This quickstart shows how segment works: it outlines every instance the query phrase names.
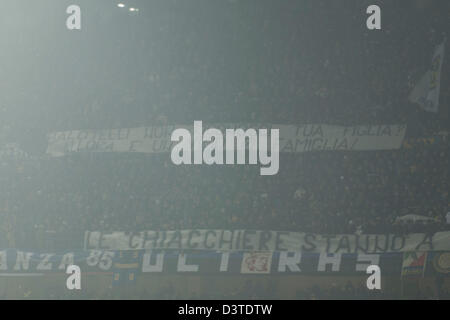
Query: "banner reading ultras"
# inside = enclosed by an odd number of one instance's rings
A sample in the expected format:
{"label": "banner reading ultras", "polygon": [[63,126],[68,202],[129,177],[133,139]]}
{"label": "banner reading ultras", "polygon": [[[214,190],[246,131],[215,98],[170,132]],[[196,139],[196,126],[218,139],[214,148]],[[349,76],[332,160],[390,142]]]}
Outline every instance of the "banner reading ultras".
{"label": "banner reading ultras", "polygon": [[98,231],[85,233],[85,249],[128,250],[155,249],[200,250],[253,251],[285,251],[325,253],[386,253],[390,252],[450,250],[450,231],[436,233],[432,235],[419,233],[404,235],[387,234],[383,235],[324,235],[295,232],[273,231],[238,230],[195,230],[163,231],[146,231],[131,233],[121,232],[103,233]]}
{"label": "banner reading ultras", "polygon": [[[419,251],[400,253],[369,254],[341,253],[334,254],[320,253],[305,253],[284,251],[276,252],[257,252],[200,250],[141,250],[119,251],[100,250],[70,251],[55,253],[45,253],[31,252],[13,249],[0,250],[0,276],[41,276],[47,274],[64,274],[67,267],[74,264],[80,267],[84,275],[112,274],[131,281],[139,274],[166,274],[201,275],[205,274],[216,275],[274,275],[305,274],[318,275],[327,274],[365,275],[368,265],[378,265],[383,271],[383,275],[425,275],[448,274],[450,270],[449,262],[450,252],[446,251],[439,251],[427,252]],[[126,276],[132,274],[132,278]]]}
{"label": "banner reading ultras", "polygon": [[[248,124],[223,124],[204,124],[204,129],[215,128],[222,130],[236,128],[269,129],[280,129],[280,152],[290,152],[295,153],[327,150],[342,151],[385,150],[400,149],[406,132],[406,125],[372,125],[342,126],[318,124],[292,125],[282,125],[254,123]],[[62,156],[76,152],[128,152],[151,153],[163,153],[170,152],[173,145],[170,138],[173,131],[182,127],[193,133],[193,126],[173,125],[175,126],[163,126],[98,130],[79,130],[49,133],[48,138],[48,144],[47,153],[52,156]]]}

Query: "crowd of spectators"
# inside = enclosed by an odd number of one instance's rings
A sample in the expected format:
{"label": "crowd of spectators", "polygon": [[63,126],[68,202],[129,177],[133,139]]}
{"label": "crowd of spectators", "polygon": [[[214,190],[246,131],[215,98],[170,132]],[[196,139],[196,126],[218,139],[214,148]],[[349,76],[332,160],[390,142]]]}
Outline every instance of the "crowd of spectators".
{"label": "crowd of spectators", "polygon": [[[60,236],[65,239],[60,245],[81,247],[84,231],[123,231],[201,229],[257,229],[339,234],[346,233],[390,233],[432,232],[450,230],[445,217],[449,210],[449,143],[418,148],[370,152],[317,152],[301,154],[281,154],[279,173],[272,177],[260,176],[258,166],[174,166],[166,154],[153,155],[83,154],[54,159],[34,159],[2,161],[2,178],[0,198],[3,204],[1,212],[3,228],[12,228],[2,236],[9,234],[17,247],[46,245],[32,237],[42,239]],[[412,223],[397,221],[399,217],[412,214],[430,218],[426,223]]]}
{"label": "crowd of spectators", "polygon": [[[161,285],[155,290],[154,288],[150,290],[143,288],[135,290],[133,286],[117,287],[110,285],[100,291],[96,290],[70,291],[62,290],[58,287],[52,287],[42,290],[24,285],[20,285],[16,299],[26,299],[77,300],[205,300],[272,300],[279,299],[280,292],[277,288],[276,281],[266,283],[249,279],[243,279],[242,283],[227,290],[223,288],[216,290],[204,289],[193,291],[185,290],[176,287],[173,282],[168,282]],[[389,285],[381,290],[369,290],[365,285],[364,281],[356,282],[350,280],[338,282],[333,282],[326,284],[320,284],[302,285],[284,298],[291,300],[420,300],[449,300],[450,294],[448,287],[439,284],[425,283],[420,284],[415,280],[405,280],[394,285]],[[6,291],[0,294],[0,299],[7,299]]]}
{"label": "crowd of spectators", "polygon": [[[272,177],[261,177],[257,166],[174,166],[167,155],[116,154],[80,154],[54,159],[44,154],[45,146],[37,149],[47,133],[55,130],[111,128],[190,123],[195,120],[222,122],[361,124],[375,123],[408,124],[407,139],[435,137],[443,130],[448,132],[449,64],[443,64],[440,114],[427,113],[408,101],[408,93],[428,67],[435,46],[442,41],[449,20],[436,15],[449,3],[390,1],[382,6],[386,13],[383,32],[371,32],[365,28],[365,6],[359,1],[332,4],[328,1],[284,2],[280,5],[268,0],[255,7],[246,2],[224,2],[219,5],[220,15],[213,15],[211,11],[201,11],[174,0],[162,5],[159,15],[142,16],[126,28],[124,19],[117,22],[111,30],[106,12],[102,24],[86,36],[105,40],[100,44],[79,48],[71,75],[78,95],[72,95],[63,81],[50,81],[55,99],[64,98],[64,103],[56,103],[36,87],[23,102],[36,106],[32,123],[13,118],[2,117],[2,139],[16,139],[30,155],[2,155],[0,169],[0,247],[43,248],[77,248],[82,246],[84,230],[118,231],[204,228],[225,229],[265,229],[328,233],[434,232],[448,229],[445,218],[449,209],[449,142],[447,137],[430,144],[406,144],[400,150],[356,152],[317,152],[281,155],[279,174]],[[397,223],[397,218],[407,214],[426,216],[435,222],[424,224]],[[86,77],[99,83],[94,91],[83,86]],[[123,43],[102,33],[116,31],[124,38]],[[70,56],[71,47],[60,49]],[[152,38],[145,37],[148,30],[152,30]],[[122,56],[123,51],[130,54],[125,60]],[[6,126],[7,119],[15,122]]]}

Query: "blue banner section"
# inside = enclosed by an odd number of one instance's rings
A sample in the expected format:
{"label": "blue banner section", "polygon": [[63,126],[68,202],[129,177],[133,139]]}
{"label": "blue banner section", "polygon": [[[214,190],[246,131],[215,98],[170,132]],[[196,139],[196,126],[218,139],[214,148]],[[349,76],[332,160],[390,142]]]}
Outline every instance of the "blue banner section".
{"label": "blue banner section", "polygon": [[[370,254],[349,254],[307,253],[283,251],[277,252],[260,251],[256,252],[191,250],[192,251],[166,250],[137,250],[113,251],[95,250],[64,252],[55,254],[27,252],[13,249],[0,251],[0,275],[18,275],[56,273],[64,273],[69,265],[78,265],[83,273],[111,273],[113,277],[113,283],[134,282],[138,274],[212,274],[235,275],[240,274],[255,275],[322,274],[350,275],[367,274],[367,266],[374,265],[379,266],[383,275],[401,276],[402,270],[418,262],[409,258],[411,255],[400,253]],[[433,252],[424,256],[419,253],[415,256],[422,256],[421,266],[428,272],[445,274],[450,272],[449,264],[450,252]]]}

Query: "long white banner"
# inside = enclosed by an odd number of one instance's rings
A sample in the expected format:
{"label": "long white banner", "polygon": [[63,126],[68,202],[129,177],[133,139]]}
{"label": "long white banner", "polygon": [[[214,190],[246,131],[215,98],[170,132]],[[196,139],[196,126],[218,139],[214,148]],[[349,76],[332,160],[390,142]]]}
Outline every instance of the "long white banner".
{"label": "long white banner", "polygon": [[232,251],[236,250],[247,251],[286,251],[328,253],[376,253],[418,251],[441,251],[450,250],[450,231],[434,233],[434,235],[422,234],[396,235],[392,234],[378,235],[324,235],[295,232],[243,230],[194,230],[166,231],[146,231],[134,233],[117,232],[103,233],[98,231],[85,233],[85,249],[127,250],[158,249],[202,250],[203,249]]}
{"label": "long white banner", "polygon": [[[210,124],[205,126],[204,130],[211,128],[218,128],[223,132],[228,129],[280,129],[280,152],[304,152],[326,150],[358,151],[367,150],[381,150],[400,149],[406,132],[406,125],[376,125],[342,126],[317,124],[295,125],[249,124]],[[147,127],[100,130],[79,130],[49,133],[48,138],[48,144],[47,153],[52,156],[63,156],[75,152],[128,152],[151,153],[162,153],[171,151],[172,145],[170,138],[173,131],[179,128],[185,128],[193,132],[193,126],[163,126],[159,127]]]}

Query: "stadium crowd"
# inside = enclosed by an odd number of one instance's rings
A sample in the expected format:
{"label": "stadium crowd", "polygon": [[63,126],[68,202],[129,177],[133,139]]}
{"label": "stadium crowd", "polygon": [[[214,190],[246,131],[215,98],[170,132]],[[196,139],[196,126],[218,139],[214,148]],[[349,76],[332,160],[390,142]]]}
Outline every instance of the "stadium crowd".
{"label": "stadium crowd", "polygon": [[[56,104],[41,97],[38,90],[30,94],[30,103],[49,106],[48,113],[31,110],[36,117],[31,123],[24,121],[9,126],[2,119],[2,139],[18,140],[28,154],[1,155],[0,169],[0,247],[15,247],[31,249],[81,247],[85,230],[119,231],[191,229],[265,229],[328,233],[384,233],[433,232],[450,229],[445,220],[449,208],[449,143],[447,135],[450,89],[448,76],[449,64],[444,64],[441,88],[441,114],[429,114],[407,100],[408,93],[427,68],[435,46],[442,41],[447,20],[429,18],[420,6],[390,3],[385,31],[371,34],[361,22],[361,9],[353,3],[330,5],[329,1],[314,1],[299,7],[293,4],[259,6],[255,11],[245,2],[224,4],[222,19],[198,13],[197,19],[179,17],[175,25],[171,25],[165,13],[155,21],[142,20],[143,25],[158,23],[158,31],[152,41],[140,40],[148,29],[142,28],[126,40],[129,47],[141,46],[122,65],[108,69],[122,54],[110,48],[118,43],[105,41],[99,55],[86,60],[81,49],[79,61],[91,61],[83,69],[98,75],[99,86],[94,93],[73,97],[56,81],[52,84],[59,97],[69,96],[61,110],[51,109]],[[280,155],[280,173],[272,177],[260,177],[258,168],[250,166],[174,166],[167,155],[119,154],[76,154],[61,158],[45,156],[44,136],[51,131],[90,128],[111,128],[190,123],[199,119],[209,122],[364,124],[370,123],[407,124],[407,137],[402,149],[387,151],[341,152],[330,151]],[[425,224],[399,222],[398,218],[407,214],[422,215],[434,221]],[[84,80],[75,69],[72,80],[79,86]],[[281,25],[275,12],[288,12]],[[125,75],[124,81],[110,82],[121,74]],[[431,139],[431,143],[416,143],[420,138]],[[160,59],[158,64],[145,63],[149,59]],[[322,19],[325,12],[335,12]],[[238,12],[247,18],[240,20]],[[89,36],[101,36],[94,31]],[[103,56],[103,50],[113,52]]]}
{"label": "stadium crowd", "polygon": [[[273,300],[279,298],[279,293],[274,282],[264,284],[258,281],[248,279],[242,281],[241,285],[236,286],[229,290],[222,290],[218,292],[204,289],[197,292],[186,291],[176,287],[172,281],[160,286],[156,290],[143,288],[133,291],[128,287],[114,287],[110,285],[100,292],[87,290],[81,291],[74,291],[62,290],[58,287],[45,290],[40,290],[24,285],[20,285],[18,293],[20,299],[28,300],[32,299],[71,300],[190,300]],[[450,292],[446,286],[427,284],[418,285],[416,281],[411,282],[405,281],[397,286],[388,286],[382,290],[369,290],[364,285],[350,280],[344,280],[339,283],[333,282],[327,285],[319,284],[302,287],[296,290],[286,299],[295,300],[409,300],[449,300]],[[5,291],[0,297],[3,300],[7,298]],[[403,294],[407,289],[408,295]]]}
{"label": "stadium crowd", "polygon": [[[390,233],[433,232],[450,229],[445,219],[449,208],[449,145],[447,140],[437,144],[393,151],[361,152],[316,152],[304,154],[282,154],[280,172],[274,177],[259,176],[259,168],[252,166],[210,167],[206,165],[178,167],[172,164],[166,154],[158,155],[84,154],[55,159],[33,159],[2,161],[1,201],[4,205],[1,212],[3,228],[12,228],[5,235],[10,235],[11,247],[45,246],[41,239],[51,239],[62,246],[81,246],[83,233],[87,230],[115,231],[169,230],[186,229],[252,229],[298,231],[317,233]],[[426,223],[403,222],[397,218],[408,214],[413,214],[430,218]],[[59,234],[64,241],[57,241]]]}

